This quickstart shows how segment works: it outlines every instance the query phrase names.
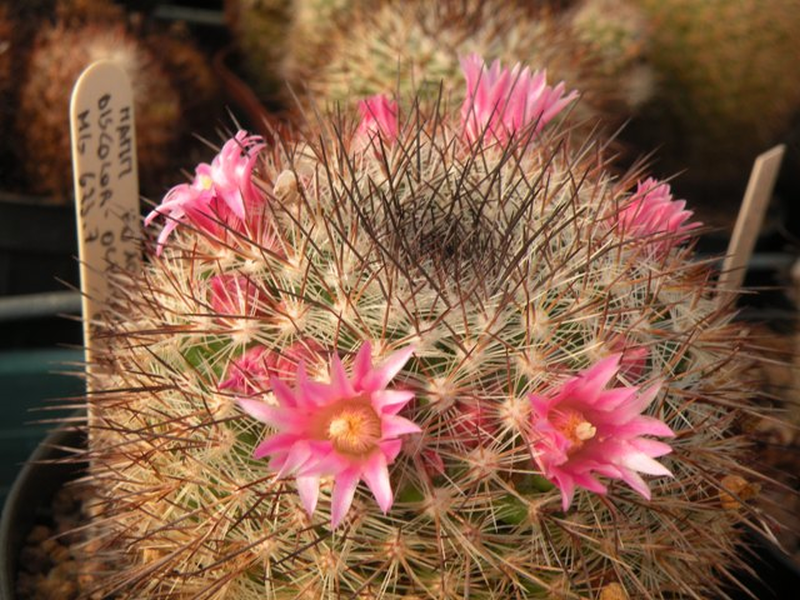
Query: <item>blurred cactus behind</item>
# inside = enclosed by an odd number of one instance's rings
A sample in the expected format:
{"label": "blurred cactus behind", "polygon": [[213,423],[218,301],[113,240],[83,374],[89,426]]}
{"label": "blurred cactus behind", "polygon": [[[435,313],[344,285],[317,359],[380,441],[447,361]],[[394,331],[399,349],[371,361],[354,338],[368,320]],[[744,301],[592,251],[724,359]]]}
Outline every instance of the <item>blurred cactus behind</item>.
{"label": "blurred cactus behind", "polygon": [[160,28],[148,32],[143,36],[146,46],[156,52],[170,81],[171,85],[180,96],[180,107],[184,129],[190,134],[209,134],[211,130],[209,123],[219,113],[220,97],[220,89],[214,73],[209,66],[210,58],[200,51],[190,34],[185,24],[178,22],[173,24],[166,30]]}
{"label": "blurred cactus behind", "polygon": [[[453,81],[459,69],[459,57],[476,52],[490,60],[499,59],[511,64],[520,61],[538,68],[546,68],[551,77],[567,81],[581,89],[583,100],[579,108],[582,116],[594,122],[598,116],[610,127],[618,124],[651,93],[650,78],[639,62],[645,36],[633,30],[642,22],[627,14],[613,13],[607,16],[608,28],[616,26],[628,32],[628,37],[614,37],[612,49],[601,47],[607,39],[589,36],[581,16],[586,10],[582,5],[566,10],[557,10],[545,2],[500,2],[471,0],[433,3],[413,0],[409,2],[359,2],[316,49],[306,47],[306,55],[288,55],[287,79],[301,92],[306,88],[315,102],[345,100],[349,98],[397,91],[406,96],[421,87],[424,96],[435,99],[441,81]],[[445,98],[454,92],[453,103],[460,103],[460,88],[445,88]],[[623,22],[613,23],[618,14]]]}
{"label": "blurred cactus behind", "polygon": [[26,80],[21,89],[17,128],[21,156],[32,157],[21,162],[30,183],[30,191],[53,195],[65,199],[71,197],[72,181],[70,140],[66,126],[70,98],[75,81],[84,69],[95,60],[107,59],[119,64],[129,76],[134,87],[134,106],[137,122],[137,143],[143,177],[162,171],[171,161],[181,129],[174,124],[181,121],[180,97],[156,57],[121,25],[91,23],[75,29],[61,24],[40,29],[32,51]]}
{"label": "blurred cactus behind", "polygon": [[317,65],[324,62],[318,52],[325,52],[331,42],[347,23],[352,23],[353,16],[360,10],[368,10],[381,4],[379,0],[291,0],[292,9],[288,26],[289,30],[288,41],[280,66],[282,76],[295,84],[300,82],[292,75],[304,70],[307,65]]}
{"label": "blurred cactus behind", "polygon": [[[290,3],[231,0],[229,13],[237,16],[233,29],[249,65],[246,69],[258,88],[281,92],[285,104],[293,108],[296,94],[305,107],[395,91],[408,95],[421,89],[424,100],[436,98],[440,81],[451,82],[459,69],[459,57],[475,52],[511,63],[522,61],[538,68],[547,68],[552,78],[563,79],[581,88],[584,100],[578,109],[594,126],[597,116],[613,129],[652,94],[652,79],[641,59],[647,40],[645,22],[634,8],[607,11],[595,16],[592,2],[522,1],[449,0],[442,2],[379,0],[296,0]],[[443,90],[456,103],[464,100],[458,87]],[[279,54],[279,67],[272,65]]]}
{"label": "blurred cactus behind", "polygon": [[[11,49],[12,45],[13,23],[6,5],[0,4],[0,139],[6,140],[11,105],[13,62]],[[1,142],[0,148],[5,147],[5,142]]]}
{"label": "blurred cactus behind", "polygon": [[123,598],[188,597],[200,599],[445,598],[707,598],[732,583],[741,524],[766,527],[760,515],[725,482],[762,479],[749,462],[740,423],[753,408],[747,368],[753,359],[727,297],[718,298],[708,263],[693,259],[691,243],[697,224],[667,186],[634,169],[616,178],[599,140],[573,144],[568,114],[576,95],[521,66],[508,69],[470,54],[444,87],[460,90],[464,103],[450,107],[379,95],[308,120],[306,128],[269,147],[259,138],[240,131],[190,182],[174,187],[146,221],[163,227],[143,272],[111,274],[118,295],[107,311],[102,353],[90,397],[90,479],[98,499],[89,543],[95,568],[88,592]]}
{"label": "blurred cactus behind", "polygon": [[218,88],[207,59],[191,41],[185,29],[177,25],[168,30],[151,24],[140,15],[127,15],[122,7],[107,0],[37,0],[29,3],[0,4],[9,15],[15,33],[9,51],[12,69],[13,88],[9,94],[8,129],[14,132],[14,141],[10,148],[18,167],[8,169],[14,174],[5,181],[18,191],[49,196],[54,202],[67,203],[72,196],[72,177],[69,134],[66,117],[73,85],[82,71],[94,60],[107,59],[117,61],[130,76],[134,91],[136,116],[139,124],[137,138],[142,186],[147,193],[162,193],[167,172],[174,172],[179,149],[192,133],[211,133],[214,118],[219,115]]}
{"label": "blurred cactus behind", "polygon": [[666,172],[689,168],[685,178],[701,185],[728,183],[741,190],[755,155],[766,150],[785,136],[793,116],[800,112],[800,83],[795,66],[800,59],[800,4],[795,0],[631,0],[631,4],[643,10],[651,24],[651,41],[648,59],[658,80],[659,93],[654,97],[635,133],[647,147],[663,144],[659,168]]}
{"label": "blurred cactus behind", "polygon": [[234,39],[235,44],[241,58],[246,76],[252,82],[257,93],[264,98],[273,98],[282,93],[284,88],[279,67],[289,43],[292,0],[224,0],[225,17]]}

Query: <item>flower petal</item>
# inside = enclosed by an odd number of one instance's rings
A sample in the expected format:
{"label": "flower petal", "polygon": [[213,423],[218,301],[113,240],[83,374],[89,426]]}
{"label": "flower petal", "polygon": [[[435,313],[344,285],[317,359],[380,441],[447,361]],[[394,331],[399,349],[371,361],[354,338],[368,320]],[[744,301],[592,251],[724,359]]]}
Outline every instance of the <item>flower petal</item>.
{"label": "flower petal", "polygon": [[386,514],[391,507],[393,502],[393,495],[391,487],[386,459],[382,452],[375,452],[363,467],[362,475],[383,513]]}
{"label": "flower petal", "polygon": [[395,416],[385,416],[382,421],[382,438],[387,439],[396,438],[402,435],[415,433],[419,433],[422,431],[420,427],[411,421],[403,417]]}
{"label": "flower petal", "polygon": [[358,469],[352,468],[339,474],[335,479],[332,497],[331,512],[331,526],[333,530],[338,526],[346,515],[352,503],[356,487],[360,479]]}
{"label": "flower petal", "polygon": [[265,439],[258,445],[253,453],[253,457],[257,459],[279,452],[288,453],[292,446],[297,440],[297,436],[293,434],[276,434]]}
{"label": "flower petal", "polygon": [[642,473],[660,476],[672,476],[671,471],[655,460],[644,453],[635,450],[626,454],[622,459],[621,464],[625,467]]}
{"label": "flower petal", "polygon": [[337,354],[332,357],[330,372],[330,392],[331,396],[341,398],[351,397],[356,395],[355,389],[348,378],[341,361]]}
{"label": "flower petal", "polygon": [[312,515],[316,507],[319,495],[320,479],[320,475],[309,475],[305,476],[297,476],[296,483],[299,497],[308,515]]}
{"label": "flower petal", "polygon": [[373,370],[361,380],[360,385],[362,390],[370,392],[385,388],[388,384],[402,369],[414,353],[415,347],[411,345],[395,352],[378,368]]}
{"label": "flower petal", "polygon": [[272,389],[280,406],[285,407],[296,407],[297,404],[294,392],[281,380],[277,377],[271,376],[269,380]]}
{"label": "flower petal", "polygon": [[397,439],[382,440],[379,445],[381,451],[385,455],[387,464],[392,464],[399,454],[402,448],[402,440]]}
{"label": "flower petal", "polygon": [[263,401],[243,398],[237,398],[237,402],[244,412],[256,419],[271,426],[281,429],[293,429],[299,427],[302,423],[302,417],[283,408],[270,405]]}
{"label": "flower petal", "polygon": [[635,472],[631,470],[622,468],[622,479],[633,489],[647,500],[651,500],[651,493],[648,485],[641,476],[640,476]]}
{"label": "flower petal", "polygon": [[379,414],[392,415],[396,414],[415,397],[414,392],[403,390],[381,390],[372,392],[371,398],[372,402],[372,406]]}
{"label": "flower petal", "polygon": [[372,346],[369,341],[365,341],[355,357],[353,365],[353,375],[354,385],[358,391],[364,391],[361,385],[362,380],[368,375],[372,367]]}
{"label": "flower petal", "polygon": [[293,444],[286,457],[285,461],[276,475],[277,478],[283,478],[288,474],[297,471],[307,463],[312,457],[312,452],[307,441],[300,440]]}

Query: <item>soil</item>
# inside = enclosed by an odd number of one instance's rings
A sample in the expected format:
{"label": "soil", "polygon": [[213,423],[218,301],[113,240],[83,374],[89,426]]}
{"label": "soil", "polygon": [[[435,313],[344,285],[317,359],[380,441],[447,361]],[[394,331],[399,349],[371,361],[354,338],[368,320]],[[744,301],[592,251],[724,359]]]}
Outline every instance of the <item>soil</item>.
{"label": "soil", "polygon": [[82,508],[87,495],[86,488],[70,484],[61,489],[51,501],[49,516],[40,518],[27,537],[19,559],[20,569],[16,581],[16,592],[18,600],[73,600],[80,596],[81,586],[87,582],[82,580],[80,565],[84,564],[80,530],[80,526],[86,522],[86,516]]}

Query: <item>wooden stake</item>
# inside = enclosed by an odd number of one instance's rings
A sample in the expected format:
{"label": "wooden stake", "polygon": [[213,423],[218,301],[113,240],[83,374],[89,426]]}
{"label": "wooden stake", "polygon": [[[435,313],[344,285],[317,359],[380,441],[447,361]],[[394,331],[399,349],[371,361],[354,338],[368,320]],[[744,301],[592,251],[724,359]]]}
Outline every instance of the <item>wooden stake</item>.
{"label": "wooden stake", "polygon": [[134,271],[139,270],[141,259],[139,245],[141,223],[132,89],[127,74],[111,61],[98,61],[87,68],[79,78],[73,91],[70,107],[70,121],[80,264],[85,354],[87,373],[87,391],[92,392],[93,374],[97,372],[98,339],[95,332],[100,323],[99,315],[110,299],[111,289],[107,274],[115,265]]}
{"label": "wooden stake", "polygon": [[738,292],[743,285],[747,265],[752,255],[774,188],[781,162],[785,153],[785,145],[779,145],[756,157],[741,207],[722,268],[718,283],[718,296],[720,303],[730,300],[730,294]]}

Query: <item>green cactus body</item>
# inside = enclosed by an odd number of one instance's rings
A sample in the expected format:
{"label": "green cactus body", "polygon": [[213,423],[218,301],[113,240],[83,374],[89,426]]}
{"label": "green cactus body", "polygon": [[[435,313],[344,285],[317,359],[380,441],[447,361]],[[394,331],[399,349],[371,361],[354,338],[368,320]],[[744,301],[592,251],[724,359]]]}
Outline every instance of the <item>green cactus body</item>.
{"label": "green cactus body", "polygon": [[[616,223],[638,173],[612,179],[601,150],[593,146],[572,147],[565,129],[551,128],[502,143],[466,142],[455,113],[401,104],[397,139],[359,137],[351,111],[310,124],[306,133],[267,150],[257,168],[259,205],[247,204],[252,219],[244,230],[218,222],[196,227],[183,223],[141,273],[118,274],[118,302],[109,308],[108,348],[91,397],[91,478],[97,494],[93,547],[109,566],[97,586],[120,597],[323,599],[343,598],[428,599],[586,598],[622,588],[633,597],[697,597],[715,592],[733,561],[739,523],[750,517],[747,506],[724,510],[718,497],[723,476],[745,472],[740,461],[747,442],[736,434],[736,421],[747,409],[751,392],[743,382],[745,341],[729,310],[718,306],[707,265],[693,261],[690,249],[673,243],[656,252],[657,235],[637,236]],[[292,477],[277,477],[266,461],[251,456],[270,429],[242,413],[237,397],[220,384],[244,353],[257,347],[300,368],[292,348],[300,348],[310,380],[328,382],[331,357],[340,356],[348,373],[357,370],[355,354],[368,340],[376,363],[398,349],[413,348],[413,354],[389,386],[415,395],[401,413],[422,431],[406,437],[389,473],[395,502],[384,514],[362,483],[356,487],[352,506],[340,526],[331,528],[331,480],[323,478],[316,511],[305,511]],[[651,501],[614,482],[606,496],[580,489],[568,511],[532,456],[531,395],[555,385],[620,349],[620,342],[643,351],[618,384],[659,391],[646,414],[674,428],[673,453],[663,460],[675,477],[651,479]],[[252,398],[275,403],[275,380],[254,384]],[[596,434],[587,422],[572,431],[578,444]],[[234,281],[236,290],[221,303],[215,284]],[[211,185],[198,170],[197,190]]]}

